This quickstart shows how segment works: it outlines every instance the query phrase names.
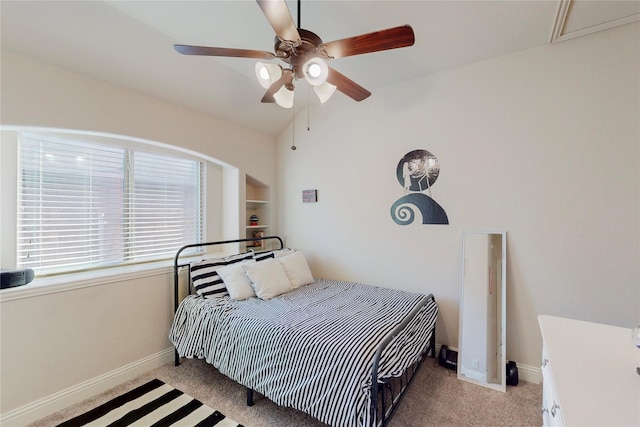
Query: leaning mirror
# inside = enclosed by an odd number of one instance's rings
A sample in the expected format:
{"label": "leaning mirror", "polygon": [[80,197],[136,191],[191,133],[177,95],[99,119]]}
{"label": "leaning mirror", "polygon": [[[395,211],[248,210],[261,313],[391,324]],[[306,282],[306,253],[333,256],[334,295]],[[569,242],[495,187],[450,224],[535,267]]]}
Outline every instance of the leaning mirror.
{"label": "leaning mirror", "polygon": [[460,309],[459,351],[457,373],[458,378],[505,392],[506,388],[506,362],[505,358],[506,336],[506,232],[475,232],[465,231],[463,235],[463,249]]}

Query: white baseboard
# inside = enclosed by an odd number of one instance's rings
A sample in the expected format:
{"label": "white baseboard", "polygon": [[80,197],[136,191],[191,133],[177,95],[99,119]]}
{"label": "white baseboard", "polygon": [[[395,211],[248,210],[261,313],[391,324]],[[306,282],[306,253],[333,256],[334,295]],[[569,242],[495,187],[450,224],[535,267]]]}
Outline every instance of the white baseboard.
{"label": "white baseboard", "polygon": [[[535,366],[525,365],[515,361],[518,369],[518,374],[519,380],[529,382],[534,384],[538,384],[542,383],[542,372],[540,366]],[[442,344],[436,343],[436,358],[438,357]],[[457,348],[451,347],[447,347],[452,350],[458,351]]]}
{"label": "white baseboard", "polygon": [[174,348],[172,347],[129,364],[112,371],[32,402],[10,411],[0,414],[0,425],[4,427],[14,427],[23,426],[103,392],[151,370],[171,362],[174,355]]}
{"label": "white baseboard", "polygon": [[516,362],[518,370],[518,374],[519,380],[529,382],[534,384],[538,384],[542,383],[542,372],[540,367],[536,366],[524,365]]}

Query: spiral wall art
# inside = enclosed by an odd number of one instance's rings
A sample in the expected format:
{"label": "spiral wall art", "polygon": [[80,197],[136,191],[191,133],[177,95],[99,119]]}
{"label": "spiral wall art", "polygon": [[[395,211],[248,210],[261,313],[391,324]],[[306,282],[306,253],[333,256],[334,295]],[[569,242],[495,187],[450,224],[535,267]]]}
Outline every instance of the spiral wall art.
{"label": "spiral wall art", "polygon": [[404,190],[404,196],[398,199],[391,207],[391,217],[398,225],[412,224],[419,212],[422,218],[422,224],[449,224],[447,215],[443,208],[432,198],[431,188],[439,176],[440,166],[437,157],[426,150],[418,149],[405,154],[397,165],[396,172],[397,180]]}

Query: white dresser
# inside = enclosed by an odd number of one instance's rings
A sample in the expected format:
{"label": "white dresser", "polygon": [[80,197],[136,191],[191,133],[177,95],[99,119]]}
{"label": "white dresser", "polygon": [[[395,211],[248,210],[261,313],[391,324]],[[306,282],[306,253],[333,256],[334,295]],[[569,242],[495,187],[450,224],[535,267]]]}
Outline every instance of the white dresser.
{"label": "white dresser", "polygon": [[570,426],[640,426],[640,376],[636,372],[636,367],[640,366],[640,351],[633,344],[631,337],[631,329],[563,318],[541,315],[539,319],[543,340],[542,366],[543,382],[543,422],[545,426],[565,425]]}

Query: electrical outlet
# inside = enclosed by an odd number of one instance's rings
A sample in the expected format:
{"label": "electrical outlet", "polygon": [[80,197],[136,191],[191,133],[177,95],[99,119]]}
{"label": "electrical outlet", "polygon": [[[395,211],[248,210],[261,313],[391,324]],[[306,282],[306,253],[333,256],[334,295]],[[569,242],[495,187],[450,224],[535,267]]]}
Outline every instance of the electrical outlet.
{"label": "electrical outlet", "polygon": [[476,359],[472,359],[472,369],[477,369],[475,370],[479,369],[479,361]]}

